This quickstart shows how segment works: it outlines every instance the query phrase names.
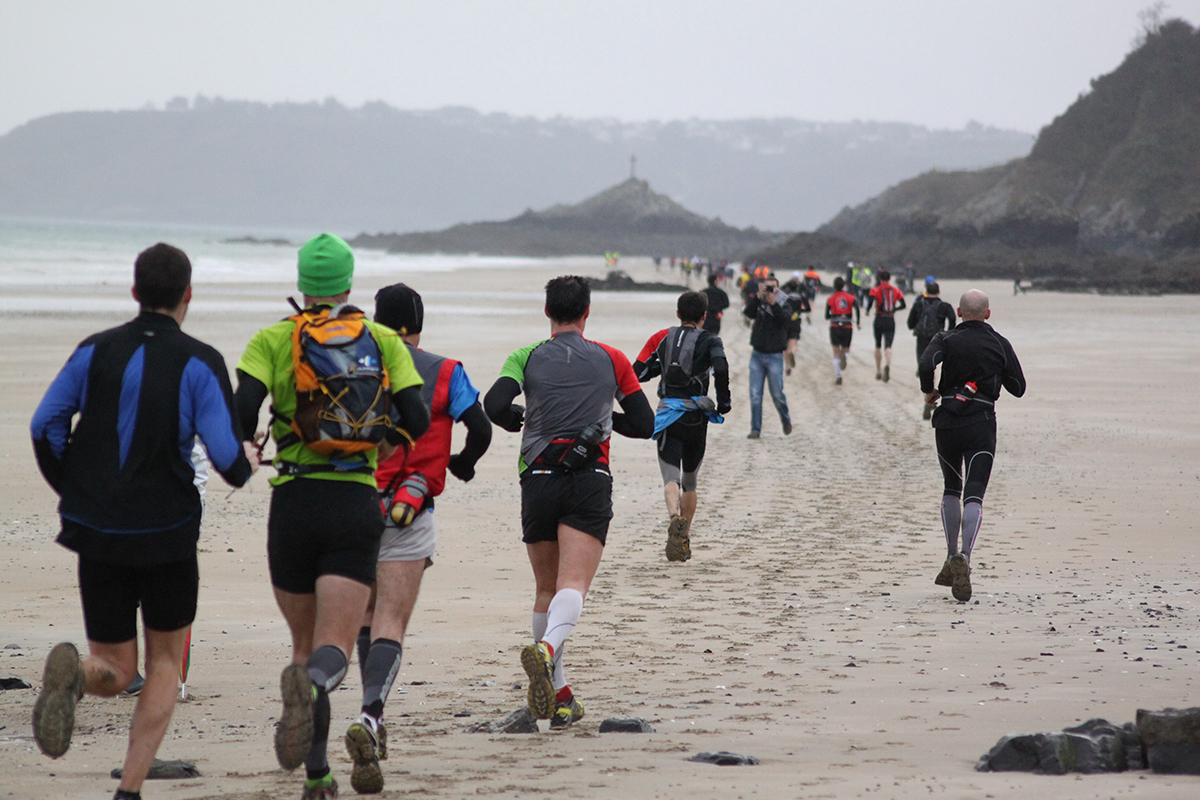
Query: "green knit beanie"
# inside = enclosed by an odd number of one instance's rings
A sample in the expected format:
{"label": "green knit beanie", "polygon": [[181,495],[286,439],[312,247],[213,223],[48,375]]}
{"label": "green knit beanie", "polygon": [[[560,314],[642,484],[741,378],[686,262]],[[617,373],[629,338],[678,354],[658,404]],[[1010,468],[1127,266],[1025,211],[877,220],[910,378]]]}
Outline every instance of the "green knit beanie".
{"label": "green knit beanie", "polygon": [[325,232],[307,241],[300,250],[298,260],[298,289],[309,297],[332,297],[347,291],[351,288],[354,265],[354,257],[350,246],[340,237]]}

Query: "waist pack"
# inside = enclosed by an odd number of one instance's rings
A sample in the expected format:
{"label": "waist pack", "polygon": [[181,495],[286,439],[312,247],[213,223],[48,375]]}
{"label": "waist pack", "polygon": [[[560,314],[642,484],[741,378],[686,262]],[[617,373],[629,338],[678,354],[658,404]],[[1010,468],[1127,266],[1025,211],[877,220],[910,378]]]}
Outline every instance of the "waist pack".
{"label": "waist pack", "polygon": [[374,450],[383,442],[386,431],[394,427],[389,377],[383,364],[381,351],[365,322],[363,311],[353,306],[342,304],[333,308],[301,310],[290,318],[295,324],[292,336],[292,356],[296,390],[296,412],[290,420],[272,409],[273,417],[288,424],[293,432],[276,443],[280,451],[298,441],[321,455],[336,458]]}
{"label": "waist pack", "polygon": [[535,466],[556,468],[566,471],[577,471],[594,463],[601,454],[600,445],[604,435],[604,425],[594,422],[573,438],[555,438],[533,462]]}
{"label": "waist pack", "polygon": [[980,408],[979,404],[990,406],[994,405],[993,401],[978,396],[978,385],[974,382],[967,382],[960,388],[955,390],[952,394],[941,397],[940,407],[952,414],[959,416],[964,416],[968,414],[977,412]]}

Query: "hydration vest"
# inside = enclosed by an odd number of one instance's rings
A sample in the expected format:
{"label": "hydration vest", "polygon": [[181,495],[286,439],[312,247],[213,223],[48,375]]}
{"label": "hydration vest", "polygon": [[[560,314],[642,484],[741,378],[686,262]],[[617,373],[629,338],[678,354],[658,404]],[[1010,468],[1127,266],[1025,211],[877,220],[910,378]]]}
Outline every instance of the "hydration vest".
{"label": "hydration vest", "polygon": [[700,329],[678,325],[669,329],[660,346],[662,350],[660,357],[662,368],[662,382],[671,389],[687,391],[694,395],[702,394],[702,381],[693,373],[696,345],[700,335]]}

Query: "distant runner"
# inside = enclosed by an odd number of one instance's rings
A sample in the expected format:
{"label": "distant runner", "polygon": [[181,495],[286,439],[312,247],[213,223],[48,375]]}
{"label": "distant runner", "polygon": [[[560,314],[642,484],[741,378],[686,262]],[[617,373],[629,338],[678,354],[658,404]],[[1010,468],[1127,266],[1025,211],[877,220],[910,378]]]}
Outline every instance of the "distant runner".
{"label": "distant runner", "polygon": [[[684,292],[677,301],[677,315],[681,324],[655,333],[642,349],[632,367],[642,383],[661,375],[658,390],[659,399],[655,424],[660,470],[663,476],[665,500],[670,518],[665,555],[669,561],[687,561],[690,557],[690,530],[697,505],[697,474],[705,453],[708,421],[720,422],[731,407],[728,366],[721,339],[700,328],[705,316],[705,296],[696,292]],[[715,407],[708,395],[710,371],[713,375],[717,396]]]}
{"label": "distant runner", "polygon": [[730,301],[727,293],[717,285],[721,274],[714,273],[708,276],[708,286],[701,292],[706,296],[708,304],[703,329],[719,337],[721,326],[723,311],[730,307]]}
{"label": "distant runner", "polygon": [[853,295],[845,291],[845,280],[840,276],[834,279],[833,287],[834,291],[826,301],[825,318],[830,321],[830,338],[833,356],[833,362],[836,378],[835,383],[840,386],[843,382],[842,372],[847,364],[847,356],[851,345],[854,323],[861,329],[861,320],[859,307]]}
{"label": "distant runner", "polygon": [[[941,512],[948,556],[934,583],[952,587],[952,594],[959,602],[971,599],[970,556],[982,523],[982,503],[993,465],[996,445],[996,420],[994,406],[1002,387],[1018,398],[1025,393],[1026,385],[1021,366],[1009,342],[984,321],[990,317],[988,296],[977,289],[963,294],[957,311],[964,321],[951,331],[936,334],[920,360],[920,384],[928,405],[941,401],[932,417],[944,485]],[[934,371],[941,364],[939,387],[934,391]],[[960,528],[962,539],[961,552],[958,546]]]}
{"label": "distant runner", "polygon": [[[934,336],[940,331],[954,329],[957,319],[954,306],[940,299],[939,294],[940,290],[937,281],[929,281],[925,286],[925,294],[918,297],[911,308],[907,321],[907,326],[913,333],[916,338],[916,353],[918,366],[922,355]],[[927,403],[924,406],[923,419],[927,420],[931,418],[934,406]]]}
{"label": "distant runner", "polygon": [[[511,433],[523,430],[519,462],[523,537],[536,582],[532,622],[534,642],[522,649],[521,664],[530,680],[527,696],[530,709],[538,719],[550,719],[552,729],[566,728],[583,717],[583,706],[574,696],[563,674],[563,643],[580,618],[584,600],[601,559],[612,514],[612,478],[609,468],[609,440],[613,431],[632,438],[650,438],[654,429],[654,415],[627,358],[617,349],[582,338],[590,310],[590,289],[585,278],[565,275],[547,282],[545,312],[550,321],[551,337],[512,353],[483,401],[490,420]],[[523,392],[528,410],[512,403]],[[615,398],[624,413],[613,413],[612,406]]]}
{"label": "distant runner", "polygon": [[[890,364],[895,331],[894,313],[907,307],[902,292],[890,284],[891,275],[886,269],[879,272],[879,285],[871,289],[867,296],[865,312],[869,315],[874,304],[876,315],[873,328],[875,343],[874,357],[876,366],[876,379],[885,382],[890,381]],[[881,369],[881,357],[883,362]]]}

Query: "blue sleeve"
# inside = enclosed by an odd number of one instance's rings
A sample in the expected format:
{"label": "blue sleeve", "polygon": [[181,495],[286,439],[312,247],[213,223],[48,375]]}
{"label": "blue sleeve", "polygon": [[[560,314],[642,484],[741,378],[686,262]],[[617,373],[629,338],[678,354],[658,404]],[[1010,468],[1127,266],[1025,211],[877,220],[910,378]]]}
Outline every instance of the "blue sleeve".
{"label": "blue sleeve", "polygon": [[231,403],[220,381],[209,364],[198,358],[192,358],[185,368],[180,386],[180,449],[183,459],[190,461],[194,435],[199,436],[214,467],[223,475],[228,474],[244,451],[234,424]]}
{"label": "blue sleeve", "polygon": [[459,420],[464,412],[478,401],[479,393],[471,383],[461,364],[456,364],[451,376],[449,386],[448,412],[455,421]]}
{"label": "blue sleeve", "polygon": [[31,435],[35,442],[45,440],[53,457],[59,459],[63,458],[70,435],[72,417],[83,409],[87,391],[89,369],[94,347],[88,344],[77,349],[51,384],[35,412],[31,424]]}

